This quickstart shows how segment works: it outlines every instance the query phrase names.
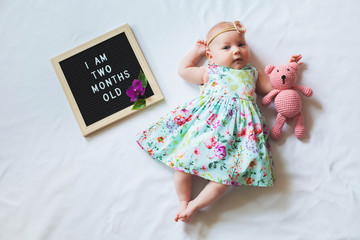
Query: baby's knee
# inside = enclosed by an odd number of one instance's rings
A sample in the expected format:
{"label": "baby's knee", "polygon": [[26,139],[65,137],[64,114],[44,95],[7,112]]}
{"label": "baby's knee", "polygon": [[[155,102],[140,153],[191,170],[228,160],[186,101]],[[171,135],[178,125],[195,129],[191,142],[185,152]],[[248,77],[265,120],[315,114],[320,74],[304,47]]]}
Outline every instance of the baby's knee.
{"label": "baby's knee", "polygon": [[227,185],[215,182],[212,182],[214,187],[214,190],[219,192],[220,193],[225,192],[230,186],[231,185]]}

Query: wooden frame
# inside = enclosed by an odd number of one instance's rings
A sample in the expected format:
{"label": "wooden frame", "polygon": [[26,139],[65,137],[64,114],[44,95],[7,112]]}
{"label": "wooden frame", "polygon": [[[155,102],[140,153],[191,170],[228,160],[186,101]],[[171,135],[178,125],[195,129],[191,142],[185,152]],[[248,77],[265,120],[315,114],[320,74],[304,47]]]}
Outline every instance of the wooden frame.
{"label": "wooden frame", "polygon": [[[126,38],[130,44],[132,49],[141,68],[147,79],[153,94],[149,97],[146,98],[146,106],[150,106],[155,103],[163,99],[163,96],[149,67],[144,57],[132,31],[127,23],[122,26],[96,38],[71,50],[51,59],[52,64],[60,81],[62,87],[68,100],[83,136],[87,136],[92,133],[129,115],[135,113],[140,110],[131,110],[132,105],[99,120],[94,123],[88,124],[85,121],[81,111],[80,110],[72,90],[67,79],[61,65],[62,61],[66,60],[77,54],[82,53],[93,47],[100,46],[98,45],[118,35],[125,33]],[[124,96],[126,91],[121,91]],[[138,76],[132,76],[135,78]]]}

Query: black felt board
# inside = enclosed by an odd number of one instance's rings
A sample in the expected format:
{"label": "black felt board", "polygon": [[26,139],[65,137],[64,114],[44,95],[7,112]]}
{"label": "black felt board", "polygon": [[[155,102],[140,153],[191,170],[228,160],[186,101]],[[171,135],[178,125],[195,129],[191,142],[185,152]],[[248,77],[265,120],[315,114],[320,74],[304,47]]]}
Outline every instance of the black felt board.
{"label": "black felt board", "polygon": [[140,97],[146,100],[146,107],[163,100],[163,96],[129,25],[124,25],[87,42],[58,56],[51,59],[52,64],[59,79],[62,87],[83,135],[86,136],[112,123],[141,110],[133,110],[131,99],[126,93],[127,89],[131,86],[134,80],[138,78],[141,71],[143,72],[141,80],[145,76],[147,80],[147,85],[145,95]]}
{"label": "black felt board", "polygon": [[[142,70],[137,58],[124,32],[111,38],[62,61],[59,63],[85,122],[86,127],[115,113],[132,105],[130,98],[126,95],[126,91]],[[149,97],[154,94],[149,83],[145,92],[145,97]]]}

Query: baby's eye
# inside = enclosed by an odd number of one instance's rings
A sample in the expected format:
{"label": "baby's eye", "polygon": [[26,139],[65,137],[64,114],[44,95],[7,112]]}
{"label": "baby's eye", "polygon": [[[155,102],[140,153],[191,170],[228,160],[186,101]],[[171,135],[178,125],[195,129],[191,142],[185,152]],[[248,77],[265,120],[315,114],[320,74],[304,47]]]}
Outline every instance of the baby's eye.
{"label": "baby's eye", "polygon": [[242,47],[246,44],[241,43],[237,46]]}
{"label": "baby's eye", "polygon": [[230,49],[230,47],[228,46],[224,46],[223,49],[226,50]]}

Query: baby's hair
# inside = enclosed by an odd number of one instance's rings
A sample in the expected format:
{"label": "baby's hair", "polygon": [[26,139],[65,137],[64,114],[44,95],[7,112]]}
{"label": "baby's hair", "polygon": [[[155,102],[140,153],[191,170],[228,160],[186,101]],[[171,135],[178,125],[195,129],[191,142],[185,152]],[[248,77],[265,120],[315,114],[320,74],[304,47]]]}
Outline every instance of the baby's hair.
{"label": "baby's hair", "polygon": [[221,22],[212,27],[209,31],[207,35],[206,41],[207,45],[211,45],[210,44],[214,38],[216,38],[218,35],[228,31],[236,31],[241,34],[245,34],[246,30],[246,29],[243,24],[239,21],[234,21],[233,23],[229,22]]}
{"label": "baby's hair", "polygon": [[208,42],[212,36],[222,29],[224,29],[224,28],[233,26],[233,23],[231,22],[220,22],[215,25],[209,30],[206,38],[206,42]]}

